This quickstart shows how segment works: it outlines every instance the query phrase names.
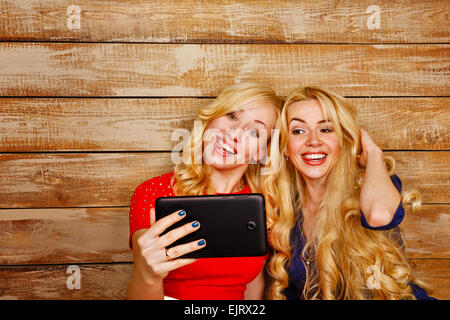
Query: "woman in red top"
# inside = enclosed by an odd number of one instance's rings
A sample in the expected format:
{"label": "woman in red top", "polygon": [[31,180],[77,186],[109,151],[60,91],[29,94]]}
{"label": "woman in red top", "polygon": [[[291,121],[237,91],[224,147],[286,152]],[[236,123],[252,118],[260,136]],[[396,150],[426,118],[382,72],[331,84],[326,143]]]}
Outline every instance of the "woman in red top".
{"label": "woman in red top", "polygon": [[[263,161],[267,159],[276,159],[278,152],[278,145],[274,146],[275,153],[273,158],[270,152],[270,141],[273,129],[278,128],[281,102],[271,89],[259,84],[243,83],[232,86],[223,92],[210,104],[199,108],[198,119],[183,150],[183,161],[175,166],[174,171],[146,181],[137,187],[130,204],[130,245],[134,254],[134,269],[133,276],[127,288],[127,299],[161,299],[168,297],[179,299],[263,299],[264,281],[263,269],[265,257],[208,258],[196,259],[177,258],[187,253],[201,249],[207,245],[207,239],[199,239],[190,243],[166,249],[172,243],[200,227],[200,222],[188,223],[161,236],[167,228],[187,215],[181,210],[155,222],[154,202],[157,198],[167,196],[248,193],[257,192],[266,195],[271,191],[264,189],[272,175],[260,171],[270,169],[270,161]],[[273,204],[266,200],[266,210],[271,210]],[[278,142],[276,137],[271,141]]]}

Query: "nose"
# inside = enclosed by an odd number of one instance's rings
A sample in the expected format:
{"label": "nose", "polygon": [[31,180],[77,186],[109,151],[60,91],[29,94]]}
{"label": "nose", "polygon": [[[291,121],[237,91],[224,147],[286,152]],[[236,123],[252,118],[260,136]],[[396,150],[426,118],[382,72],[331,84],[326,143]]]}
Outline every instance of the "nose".
{"label": "nose", "polygon": [[317,146],[321,144],[321,142],[320,138],[317,133],[313,130],[308,134],[308,138],[306,142],[307,145],[310,146]]}

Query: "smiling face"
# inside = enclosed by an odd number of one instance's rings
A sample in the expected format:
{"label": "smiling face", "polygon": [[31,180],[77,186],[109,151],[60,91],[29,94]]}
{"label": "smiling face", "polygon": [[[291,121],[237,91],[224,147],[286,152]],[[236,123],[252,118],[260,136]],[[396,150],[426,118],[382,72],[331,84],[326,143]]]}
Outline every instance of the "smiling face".
{"label": "smiling face", "polygon": [[325,178],[337,159],[340,151],[339,140],[334,128],[332,120],[325,117],[320,103],[316,99],[297,101],[288,107],[286,118],[288,127],[287,146],[285,153],[291,162],[307,182],[312,180],[323,179]]}
{"label": "smiling face", "polygon": [[236,111],[228,113],[211,121],[204,135],[204,148],[203,157],[206,163],[213,166],[217,169],[230,169],[239,166],[246,166],[250,163],[255,163],[263,157],[265,153],[268,139],[269,139],[271,130],[275,125],[276,113],[274,105],[268,101],[248,104]]}

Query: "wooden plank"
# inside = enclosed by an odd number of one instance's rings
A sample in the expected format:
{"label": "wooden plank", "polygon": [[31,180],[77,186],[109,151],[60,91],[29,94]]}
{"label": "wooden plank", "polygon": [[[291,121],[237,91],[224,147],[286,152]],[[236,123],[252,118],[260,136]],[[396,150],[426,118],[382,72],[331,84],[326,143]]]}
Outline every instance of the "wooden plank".
{"label": "wooden plank", "polygon": [[[199,106],[209,103],[212,99],[180,98],[152,99],[105,99],[35,98],[0,98],[0,152],[68,151],[171,151],[181,140],[170,140],[175,129],[191,129]],[[450,98],[354,98],[350,100],[359,108],[359,120],[362,126],[368,130],[376,142],[384,149],[404,149],[446,150],[450,149],[450,135],[447,128],[450,118]]]}
{"label": "wooden plank", "polygon": [[258,42],[324,42],[329,43],[370,42],[448,42],[449,22],[447,13],[448,2],[444,0],[433,0],[423,1],[405,0],[393,2],[371,2],[366,0],[324,1],[270,1],[250,0],[237,2],[230,0],[210,1],[188,0],[145,1],[141,0],[117,1],[95,1],[79,0],[75,2],[70,0],[48,1],[28,0],[0,1],[0,18],[7,22],[0,26],[0,40],[67,41],[97,41],[182,42],[186,43],[201,42],[253,43]]}
{"label": "wooden plank", "polygon": [[[128,207],[123,208],[78,208],[56,209],[8,209],[0,210],[0,238],[1,248],[0,265],[45,264],[67,264],[113,262],[129,262],[133,260],[131,251],[128,246],[129,234]],[[449,205],[424,205],[421,212],[417,214],[408,213],[401,225],[402,235],[406,248],[407,258],[450,258],[449,239],[450,220]]]}
{"label": "wooden plank", "polygon": [[[60,207],[99,206],[127,206],[137,185],[150,178],[171,171],[173,166],[170,153],[93,153],[71,154],[41,154],[0,154],[0,208]],[[385,152],[397,160],[398,167],[397,172],[403,181],[404,189],[417,188],[422,194],[424,203],[449,203],[449,160],[450,152]]]}
{"label": "wooden plank", "polygon": [[158,151],[169,151],[181,141],[170,139],[175,129],[183,129],[190,130],[196,117],[197,108],[201,105],[210,102],[210,99],[198,99],[194,98],[178,99],[70,99],[63,98],[35,99],[21,99],[8,98],[0,100],[0,151],[8,152],[53,151]]}
{"label": "wooden plank", "polygon": [[273,87],[282,96],[297,86],[311,85],[322,86],[348,96],[450,96],[450,90],[448,85],[450,60],[449,45],[297,45],[211,45],[75,43],[0,43],[0,69],[2,73],[0,80],[0,96],[160,96],[215,96],[228,86],[236,82],[249,81],[259,81]]}
{"label": "wooden plank", "polygon": [[358,108],[360,125],[368,131],[376,143],[383,149],[416,149],[439,150],[450,150],[450,134],[448,124],[450,121],[450,98],[395,98],[359,99],[350,99]]}
{"label": "wooden plank", "polygon": [[[45,299],[49,300],[62,299],[69,299],[73,300],[88,299],[98,300],[111,299],[116,299],[121,300],[125,298],[126,290],[128,283],[132,276],[133,268],[132,264],[87,264],[78,266],[80,271],[80,290],[67,285],[68,278],[75,275],[70,270],[68,265],[34,266],[0,267],[0,299]],[[68,280],[70,284],[72,278]]]}
{"label": "wooden plank", "polygon": [[396,161],[397,168],[396,172],[403,182],[403,190],[417,189],[421,193],[423,203],[450,203],[450,167],[450,152],[398,152],[386,152],[383,154],[392,156]]}
{"label": "wooden plank", "polygon": [[[73,274],[67,273],[68,265],[0,267],[0,298],[5,299],[124,299],[126,288],[131,277],[133,268],[131,264],[87,264],[79,265],[81,277],[80,282],[80,289],[68,289],[67,284],[68,277]],[[409,261],[413,268],[413,272],[421,279],[430,283],[435,288],[432,296],[441,299],[450,299],[450,281],[448,277],[450,266],[450,259],[411,259]]]}
{"label": "wooden plank", "polygon": [[450,230],[450,205],[422,205],[421,209],[418,213],[414,213],[409,210],[406,214],[404,219],[400,226],[402,233],[402,238],[405,244],[406,254],[408,258],[450,258],[450,235],[448,231]]}
{"label": "wooden plank", "polygon": [[420,279],[429,283],[432,287],[434,292],[430,295],[440,300],[443,299],[447,300],[450,299],[450,279],[448,276],[450,268],[450,259],[408,259],[409,262],[415,275]]}
{"label": "wooden plank", "polygon": [[0,265],[37,264],[84,263],[113,262],[128,262],[133,260],[131,251],[128,246],[129,234],[129,208],[80,208],[58,209],[22,209],[0,210],[0,238],[1,248]]}
{"label": "wooden plank", "polygon": [[67,207],[90,206],[121,206],[128,205],[135,188],[142,182],[150,178],[171,171],[173,166],[169,153],[110,153],[88,154],[0,154],[0,171],[2,176],[0,186],[0,207],[18,208],[22,207]]}

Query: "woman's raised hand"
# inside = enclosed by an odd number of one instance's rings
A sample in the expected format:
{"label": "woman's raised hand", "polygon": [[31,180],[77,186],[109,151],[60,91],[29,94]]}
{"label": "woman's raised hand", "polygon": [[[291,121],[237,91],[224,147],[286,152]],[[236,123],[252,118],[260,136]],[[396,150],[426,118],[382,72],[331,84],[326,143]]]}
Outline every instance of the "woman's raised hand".
{"label": "woman's raised hand", "polygon": [[361,146],[361,153],[359,158],[358,159],[358,164],[362,167],[366,167],[369,160],[369,158],[376,157],[382,160],[382,151],[376,144],[372,139],[368,133],[364,129],[360,128]]}

